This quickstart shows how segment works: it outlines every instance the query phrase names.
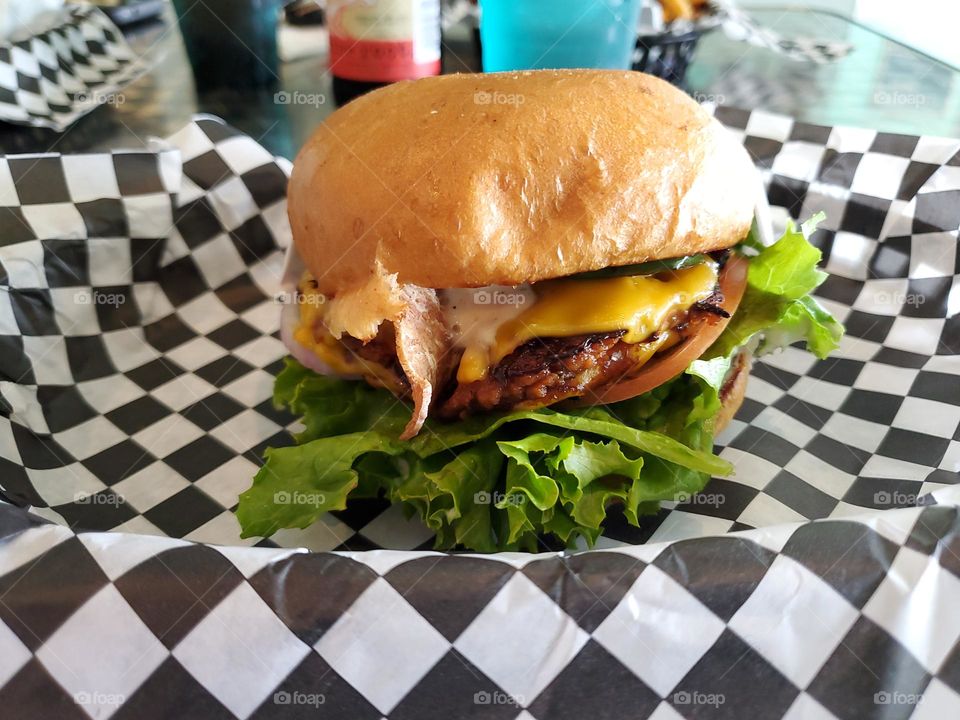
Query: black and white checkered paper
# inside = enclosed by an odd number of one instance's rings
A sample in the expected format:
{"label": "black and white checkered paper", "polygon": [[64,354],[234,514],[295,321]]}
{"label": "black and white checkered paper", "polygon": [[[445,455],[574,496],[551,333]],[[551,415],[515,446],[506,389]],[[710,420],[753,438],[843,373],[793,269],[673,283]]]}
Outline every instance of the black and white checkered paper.
{"label": "black and white checkered paper", "polygon": [[614,514],[598,551],[566,554],[473,556],[432,554],[428,531],[377,501],[364,501],[303,531],[287,531],[244,548],[231,509],[251,478],[265,446],[285,444],[294,419],[271,408],[271,385],[285,351],[277,336],[283,252],[289,243],[284,194],[289,164],[214,118],[199,118],[160,148],[107,155],[6,157],[0,164],[0,487],[9,504],[0,513],[0,692],[4,717],[486,717],[523,718],[643,717],[942,718],[960,713],[960,492],[960,299],[956,233],[960,224],[960,141],[807,125],[777,116],[719,108],[716,115],[741,137],[763,171],[780,220],[824,210],[829,218],[815,235],[830,275],[819,296],[849,329],[838,354],[822,362],[794,348],[756,364],[744,407],[717,444],[738,472],[633,528]]}
{"label": "black and white checkered paper", "polygon": [[68,5],[62,11],[57,22],[48,30],[17,41],[0,43],[0,121],[51,128],[60,132],[77,119],[101,104],[122,102],[121,88],[142,74],[146,68],[145,59],[137,57],[116,26],[101,10],[89,5]]}

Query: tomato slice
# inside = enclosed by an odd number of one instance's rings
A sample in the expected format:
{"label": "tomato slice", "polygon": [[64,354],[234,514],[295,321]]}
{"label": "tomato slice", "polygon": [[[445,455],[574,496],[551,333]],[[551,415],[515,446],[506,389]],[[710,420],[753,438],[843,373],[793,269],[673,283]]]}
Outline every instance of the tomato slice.
{"label": "tomato slice", "polygon": [[[697,313],[686,331],[686,339],[666,352],[659,354],[628,379],[606,386],[586,391],[577,404],[584,405],[606,404],[628,399],[649,391],[676,377],[707,350],[725,329],[730,319],[706,313]],[[746,257],[733,256],[726,263],[721,271],[718,280],[724,299],[720,305],[731,317],[736,310],[745,291],[749,262]]]}

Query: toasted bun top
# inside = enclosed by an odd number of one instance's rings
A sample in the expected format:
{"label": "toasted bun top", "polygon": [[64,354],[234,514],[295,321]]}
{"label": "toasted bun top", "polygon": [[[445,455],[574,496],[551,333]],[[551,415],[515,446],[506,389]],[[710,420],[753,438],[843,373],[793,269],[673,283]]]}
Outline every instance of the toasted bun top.
{"label": "toasted bun top", "polygon": [[433,288],[515,285],[595,269],[730,247],[748,234],[757,194],[756,172],[742,145],[684,93],[654,77],[634,72],[595,70],[560,70],[511,73],[450,75],[394,84],[359,98],[333,113],[309,140],[296,159],[289,187],[289,213],[296,247],[323,292],[334,296],[371,285],[372,275],[396,276],[395,282]]}

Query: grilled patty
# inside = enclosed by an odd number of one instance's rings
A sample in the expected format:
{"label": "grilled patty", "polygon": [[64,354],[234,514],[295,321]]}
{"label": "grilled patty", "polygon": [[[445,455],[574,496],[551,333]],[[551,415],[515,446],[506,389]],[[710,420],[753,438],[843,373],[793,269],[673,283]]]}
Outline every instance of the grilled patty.
{"label": "grilled patty", "polygon": [[[656,340],[656,334],[645,343],[632,344],[623,341],[624,331],[566,337],[536,338],[518,347],[494,366],[482,380],[462,384],[453,379],[446,395],[437,403],[436,414],[445,419],[455,419],[489,411],[548,406],[565,399],[582,395],[586,390],[619,380],[630,373],[646,354],[646,344]],[[396,355],[394,333],[382,331],[375,339],[365,344],[347,336],[341,339],[350,351],[361,358],[375,362],[396,372],[402,388],[407,386],[407,381]],[[673,329],[682,335],[692,315],[702,313],[724,317],[726,313],[718,306],[723,297],[717,294],[693,306]]]}
{"label": "grilled patty", "polygon": [[395,332],[391,323],[383,323],[377,336],[372,340],[366,343],[346,335],[342,336],[341,342],[348,351],[358,359],[369,361],[389,370],[395,374],[400,387],[406,391],[410,386],[397,356]]}
{"label": "grilled patty", "polygon": [[521,407],[541,407],[581,394],[588,388],[623,376],[638,364],[637,357],[644,345],[622,342],[624,331],[612,333],[595,334],[561,338],[544,338],[532,340],[519,347],[506,357],[481,380],[456,386],[453,392],[437,409],[441,417],[452,419],[480,412]]}
{"label": "grilled patty", "polygon": [[[440,403],[437,412],[439,416],[448,419],[462,418],[476,413],[517,408],[531,408],[547,406],[568,398],[583,395],[585,391],[622,379],[637,367],[641,357],[646,357],[647,344],[657,339],[656,333],[644,343],[633,344],[622,341],[624,331],[609,333],[583,335],[561,338],[538,338],[521,345],[499,363],[481,380],[455,386],[450,396]],[[716,306],[723,298],[718,294],[694,306],[672,329],[682,335],[694,314],[725,316],[725,312]]]}

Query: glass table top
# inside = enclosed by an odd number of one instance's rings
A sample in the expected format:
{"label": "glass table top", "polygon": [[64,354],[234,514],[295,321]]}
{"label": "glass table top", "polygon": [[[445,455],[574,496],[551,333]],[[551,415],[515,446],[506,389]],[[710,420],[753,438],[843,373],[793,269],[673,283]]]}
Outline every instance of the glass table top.
{"label": "glass table top", "polygon": [[801,36],[852,43],[853,52],[832,64],[801,63],[759,48],[730,40],[719,29],[702,37],[694,60],[687,72],[687,84],[695,96],[742,108],[761,108],[822,125],[848,125],[909,134],[960,136],[960,71],[839,15],[818,11],[783,9],[764,9],[750,12],[758,22],[788,38]]}

